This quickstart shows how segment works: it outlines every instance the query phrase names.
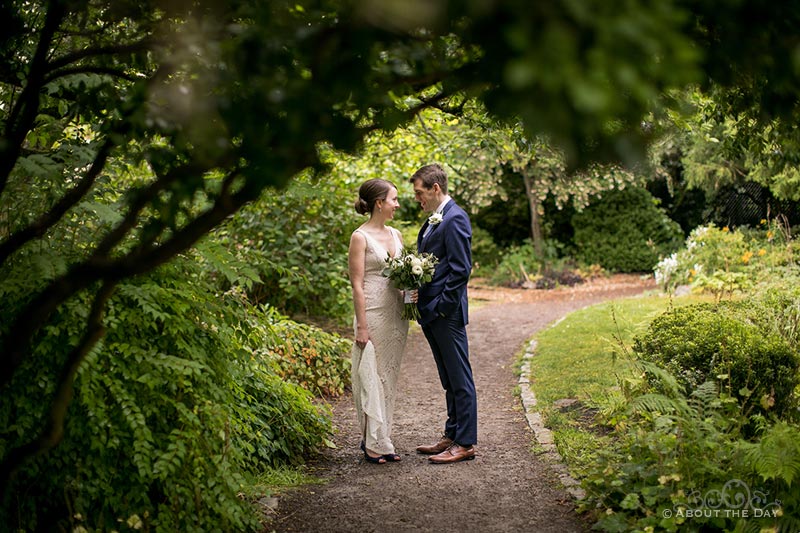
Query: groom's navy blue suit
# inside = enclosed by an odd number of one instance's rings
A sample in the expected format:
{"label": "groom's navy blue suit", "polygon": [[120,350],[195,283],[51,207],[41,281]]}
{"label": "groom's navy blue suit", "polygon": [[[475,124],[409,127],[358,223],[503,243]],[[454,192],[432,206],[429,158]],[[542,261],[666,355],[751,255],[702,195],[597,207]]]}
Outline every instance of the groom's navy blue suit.
{"label": "groom's navy blue suit", "polygon": [[461,446],[468,447],[477,442],[477,398],[469,358],[468,342],[465,327],[468,322],[467,285],[472,266],[471,251],[472,228],[466,212],[451,200],[444,205],[442,222],[431,227],[429,233],[424,235],[430,223],[425,223],[419,233],[417,244],[418,251],[435,255],[439,259],[432,281],[419,289],[418,296],[419,322],[430,345],[438,370],[442,386],[445,390],[448,416],[444,433]]}

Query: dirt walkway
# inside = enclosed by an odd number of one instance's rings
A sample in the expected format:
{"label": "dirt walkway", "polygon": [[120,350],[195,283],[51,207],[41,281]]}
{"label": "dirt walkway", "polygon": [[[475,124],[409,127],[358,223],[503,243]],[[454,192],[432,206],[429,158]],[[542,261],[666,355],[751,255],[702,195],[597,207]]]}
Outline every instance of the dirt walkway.
{"label": "dirt walkway", "polygon": [[393,439],[402,462],[383,465],[367,464],[358,454],[359,437],[350,395],[333,403],[337,449],[327,451],[311,466],[313,475],[327,479],[328,484],[305,487],[280,495],[278,509],[269,529],[279,532],[378,532],[435,531],[490,532],[512,531],[553,532],[588,531],[588,525],[576,514],[571,500],[547,465],[530,452],[532,437],[518,399],[512,392],[518,381],[511,366],[527,338],[570,312],[604,300],[638,294],[654,285],[635,276],[617,276],[572,288],[547,291],[486,289],[479,286],[470,288],[470,298],[478,303],[471,311],[468,329],[472,365],[478,394],[479,428],[476,460],[452,465],[433,465],[413,451],[417,445],[435,441],[441,433],[445,415],[444,398],[430,351],[419,328],[413,326],[401,370]]}

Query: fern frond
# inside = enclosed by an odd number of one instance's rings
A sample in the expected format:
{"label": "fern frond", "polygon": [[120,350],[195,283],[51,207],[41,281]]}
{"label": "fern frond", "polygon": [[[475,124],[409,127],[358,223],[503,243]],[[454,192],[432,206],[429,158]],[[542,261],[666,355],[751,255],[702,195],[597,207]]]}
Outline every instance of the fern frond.
{"label": "fern frond", "polygon": [[706,381],[693,390],[688,401],[693,410],[700,414],[709,412],[718,409],[719,405],[719,387],[716,381]]}
{"label": "fern frond", "polygon": [[638,414],[676,414],[684,409],[673,399],[661,394],[646,394],[635,398],[631,402],[630,406],[632,411]]}
{"label": "fern frond", "polygon": [[651,382],[658,384],[663,391],[670,397],[682,396],[681,386],[673,375],[668,371],[653,363],[646,361],[640,361],[643,371],[651,377]]}
{"label": "fern frond", "polygon": [[766,432],[759,443],[747,447],[745,451],[747,461],[752,464],[756,471],[764,480],[777,479],[783,480],[790,486],[800,478],[800,429],[783,422],[779,422]]}

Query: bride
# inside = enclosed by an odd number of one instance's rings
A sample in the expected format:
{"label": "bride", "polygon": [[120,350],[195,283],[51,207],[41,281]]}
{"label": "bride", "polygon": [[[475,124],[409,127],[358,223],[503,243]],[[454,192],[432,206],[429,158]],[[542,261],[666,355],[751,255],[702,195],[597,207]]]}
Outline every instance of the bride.
{"label": "bride", "polygon": [[372,178],[361,185],[355,207],[359,214],[369,214],[369,219],[352,233],[349,248],[349,274],[352,290],[355,314],[354,320],[355,340],[352,352],[352,368],[351,375],[354,400],[362,438],[361,447],[366,461],[377,464],[401,460],[391,441],[391,430],[394,408],[397,377],[407,338],[408,324],[401,316],[403,304],[402,293],[392,285],[390,280],[382,275],[387,256],[400,256],[402,248],[402,240],[399,230],[386,226],[399,206],[397,189],[390,181]]}

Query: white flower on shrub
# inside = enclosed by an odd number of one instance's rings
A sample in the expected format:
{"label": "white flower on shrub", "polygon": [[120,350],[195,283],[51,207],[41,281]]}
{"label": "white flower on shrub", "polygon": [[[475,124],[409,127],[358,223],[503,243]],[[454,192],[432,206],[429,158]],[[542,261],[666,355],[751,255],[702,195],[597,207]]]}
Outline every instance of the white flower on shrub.
{"label": "white flower on shrub", "polygon": [[691,231],[690,238],[694,238],[695,240],[700,239],[701,241],[704,236],[709,230],[709,226],[700,226]]}
{"label": "white flower on shrub", "polygon": [[654,271],[656,283],[665,288],[668,288],[677,270],[678,266],[677,253],[674,253],[663,259],[656,265]]}

